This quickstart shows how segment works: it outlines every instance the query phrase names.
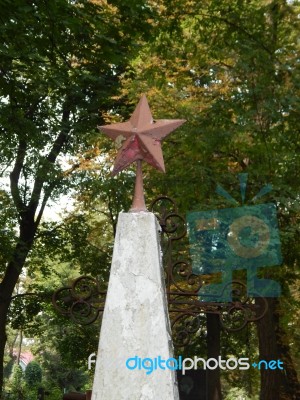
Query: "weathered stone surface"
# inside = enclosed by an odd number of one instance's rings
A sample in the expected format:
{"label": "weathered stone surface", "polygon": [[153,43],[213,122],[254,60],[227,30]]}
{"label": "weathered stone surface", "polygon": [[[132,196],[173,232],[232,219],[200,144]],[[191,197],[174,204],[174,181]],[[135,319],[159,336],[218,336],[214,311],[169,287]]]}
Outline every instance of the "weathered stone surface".
{"label": "weathered stone surface", "polygon": [[172,346],[161,260],[158,232],[159,227],[154,214],[147,212],[138,213],[121,213],[119,217],[105,309],[103,317],[95,373],[92,400],[179,400],[177,385],[174,372],[168,369],[164,370],[158,369],[147,375],[145,369],[137,369],[131,370],[126,367],[126,359],[137,356],[142,359],[148,357],[152,359],[159,356],[165,360],[172,357]]}

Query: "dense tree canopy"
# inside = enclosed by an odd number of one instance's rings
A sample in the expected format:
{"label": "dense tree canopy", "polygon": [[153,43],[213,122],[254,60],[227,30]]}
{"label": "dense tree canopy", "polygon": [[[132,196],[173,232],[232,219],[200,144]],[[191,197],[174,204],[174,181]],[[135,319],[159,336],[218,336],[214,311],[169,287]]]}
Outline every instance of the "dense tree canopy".
{"label": "dense tree canopy", "polygon": [[[76,1],[60,0],[53,2],[1,1],[1,24],[0,28],[1,46],[0,80],[1,94],[0,126],[1,132],[0,142],[1,150],[0,160],[3,183],[0,200],[8,206],[2,210],[1,220],[4,224],[1,235],[6,248],[1,255],[0,312],[0,363],[2,368],[7,312],[14,289],[34,241],[47,201],[69,191],[76,182],[69,177],[80,166],[71,160],[79,154],[84,154],[83,162],[95,154],[95,127],[109,110],[118,108],[118,104],[113,99],[121,75],[129,61],[138,49],[143,37],[151,38],[151,18],[155,12],[144,1],[114,1]],[[0,373],[0,387],[2,387],[2,369]]]}
{"label": "dense tree canopy", "polygon": [[[133,187],[134,177],[130,169],[111,180],[109,173],[116,151],[111,143],[96,131],[97,124],[127,120],[142,93],[146,93],[155,118],[185,118],[188,123],[167,138],[163,148],[167,174],[163,175],[145,166],[145,190],[149,202],[157,195],[163,193],[175,198],[183,214],[189,211],[229,207],[228,203],[214,192],[218,182],[236,198],[240,198],[236,175],[240,172],[249,173],[247,197],[254,197],[265,183],[271,183],[274,190],[263,199],[277,204],[284,264],[261,272],[281,283],[282,297],[269,301],[267,332],[279,357],[285,360],[287,367],[285,376],[273,381],[262,374],[261,399],[297,398],[299,386],[295,372],[299,368],[298,295],[300,247],[299,242],[300,135],[299,124],[299,2],[282,0],[141,1],[64,0],[35,2],[2,0],[0,13],[0,155],[2,186],[0,193],[0,343],[4,349],[7,311],[22,269],[26,271],[20,291],[45,293],[39,302],[20,295],[11,306],[10,323],[36,337],[37,346],[46,345],[64,365],[76,364],[81,367],[94,345],[89,329],[72,328],[72,323],[56,316],[47,302],[51,291],[78,275],[87,273],[98,277],[103,284],[107,281],[112,247],[118,212],[130,206],[129,187]],[[262,321],[257,334],[253,326],[233,338],[221,333],[221,352],[228,354],[252,348],[255,353],[262,352],[266,337],[262,334],[266,326]],[[74,210],[60,221],[42,221],[43,213],[50,198],[58,202],[62,194],[73,196]],[[223,386],[230,399],[230,386],[240,387],[249,398],[258,395],[258,374],[248,377],[231,374],[222,378]],[[39,337],[39,329],[46,330],[48,317],[53,321],[50,337]],[[71,362],[73,350],[80,340],[88,344]],[[206,352],[202,341],[191,352]]]}

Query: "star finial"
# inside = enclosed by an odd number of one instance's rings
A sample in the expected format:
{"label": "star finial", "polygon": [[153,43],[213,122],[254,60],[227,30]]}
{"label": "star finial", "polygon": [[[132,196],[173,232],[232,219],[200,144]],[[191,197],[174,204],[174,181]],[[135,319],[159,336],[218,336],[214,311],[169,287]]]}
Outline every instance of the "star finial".
{"label": "star finial", "polygon": [[132,207],[130,211],[146,211],[143,192],[143,184],[141,167],[142,159],[160,171],[165,172],[165,168],[161,146],[161,140],[163,139],[174,130],[186,121],[181,119],[171,120],[153,120],[146,96],[143,95],[129,120],[125,122],[102,126],[97,127],[115,141],[117,146],[120,146],[115,162],[112,174],[113,176],[127,167],[134,162],[137,162],[137,173],[136,178],[135,193]]}

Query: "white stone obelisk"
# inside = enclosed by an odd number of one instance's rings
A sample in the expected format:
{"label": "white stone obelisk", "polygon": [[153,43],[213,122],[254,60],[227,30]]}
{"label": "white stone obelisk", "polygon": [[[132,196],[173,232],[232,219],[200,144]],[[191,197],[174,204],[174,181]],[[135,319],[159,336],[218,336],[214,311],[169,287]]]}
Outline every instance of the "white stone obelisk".
{"label": "white stone obelisk", "polygon": [[92,400],[175,400],[179,399],[175,372],[168,368],[164,369],[158,368],[149,373],[150,361],[145,363],[146,368],[139,368],[137,360],[142,360],[146,358],[166,360],[173,357],[171,336],[159,240],[159,225],[154,214],[147,212],[131,213],[121,213],[119,216],[108,289],[102,323],[92,393]]}
{"label": "white stone obelisk", "polygon": [[142,160],[164,173],[165,169],[160,141],[185,122],[185,120],[154,120],[145,95],[143,95],[128,121],[98,127],[101,131],[116,142],[119,147],[112,174],[115,175],[136,161],[137,169],[134,195],[131,213],[120,213],[116,233],[110,277],[101,329],[92,394],[92,400],[179,400],[174,368],[176,363],[167,365],[166,361],[173,357],[171,336],[158,233],[159,227],[154,214],[147,212],[145,204],[143,188]]}

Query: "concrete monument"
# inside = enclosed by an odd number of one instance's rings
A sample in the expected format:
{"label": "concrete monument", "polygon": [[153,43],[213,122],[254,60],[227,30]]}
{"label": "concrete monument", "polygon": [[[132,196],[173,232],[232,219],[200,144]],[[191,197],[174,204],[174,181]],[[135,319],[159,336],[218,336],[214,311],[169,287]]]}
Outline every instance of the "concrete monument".
{"label": "concrete monument", "polygon": [[159,226],[154,215],[146,210],[143,191],[142,160],[161,171],[165,171],[161,145],[161,140],[186,121],[182,120],[153,120],[146,96],[143,95],[129,121],[99,127],[105,134],[117,142],[120,147],[113,170],[113,176],[136,161],[137,167],[135,189],[132,207],[129,213],[123,213],[119,215],[109,282],[99,341],[92,396],[92,400],[172,400],[179,399],[176,379],[174,370],[176,366],[172,363],[173,351],[167,305],[159,239]]}

